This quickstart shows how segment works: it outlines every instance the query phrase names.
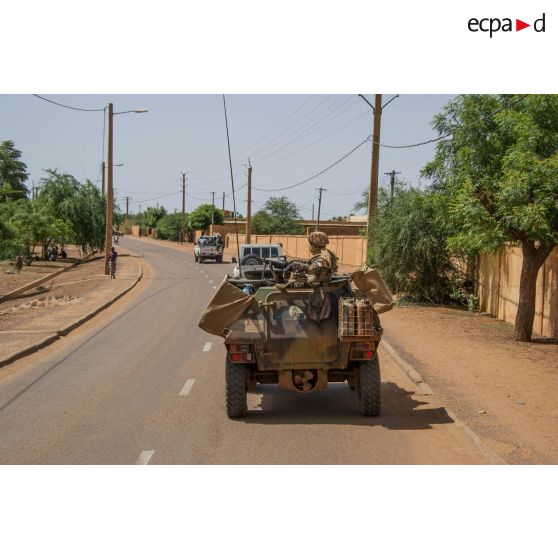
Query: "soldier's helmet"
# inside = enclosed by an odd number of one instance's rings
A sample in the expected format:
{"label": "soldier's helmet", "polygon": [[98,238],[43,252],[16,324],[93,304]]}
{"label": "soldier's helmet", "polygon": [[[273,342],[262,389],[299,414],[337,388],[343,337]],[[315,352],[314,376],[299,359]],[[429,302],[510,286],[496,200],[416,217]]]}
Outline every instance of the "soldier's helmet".
{"label": "soldier's helmet", "polygon": [[319,248],[324,248],[329,242],[327,234],[321,231],[314,231],[309,234],[308,239],[309,244],[314,247]]}

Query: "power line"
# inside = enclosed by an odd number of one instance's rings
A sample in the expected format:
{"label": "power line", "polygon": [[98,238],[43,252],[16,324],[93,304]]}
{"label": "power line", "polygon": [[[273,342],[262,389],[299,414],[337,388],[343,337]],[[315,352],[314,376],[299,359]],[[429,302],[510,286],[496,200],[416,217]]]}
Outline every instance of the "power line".
{"label": "power line", "polygon": [[364,116],[369,114],[369,110],[365,110],[367,111],[361,113],[356,117],[347,122],[341,126],[333,130],[327,134],[299,149],[286,155],[272,161],[265,163],[262,165],[257,164],[259,169],[274,165],[282,161],[298,154],[323,141],[332,135],[336,133],[345,128],[356,121],[360,119]]}
{"label": "power line", "polygon": [[291,189],[306,183],[323,174],[341,162],[348,157],[364,144],[370,141],[371,136],[368,137],[351,150],[336,161],[321,171],[306,179],[288,187],[267,189],[255,188],[253,189],[260,191],[281,191]]}
{"label": "power line", "polygon": [[385,148],[398,149],[411,148],[437,142],[452,136],[458,130],[465,129],[478,123],[479,122],[488,118],[493,118],[497,114],[513,106],[521,101],[528,96],[528,94],[524,94],[517,99],[496,110],[488,116],[484,116],[473,122],[472,123],[460,126],[456,126],[455,129],[448,133],[436,138],[413,144],[405,145],[389,145],[379,144]]}
{"label": "power line", "polygon": [[152,201],[163,198],[172,196],[173,195],[180,194],[181,190],[177,191],[175,191],[170,193],[147,199],[139,200],[132,203],[139,204],[146,202]]}
{"label": "power line", "polygon": [[[313,99],[317,95],[312,95],[302,103],[295,111],[291,113],[277,125],[275,126],[251,145],[247,148],[239,152],[235,158],[235,161],[241,158],[241,156],[246,154],[259,144],[263,140],[270,136],[274,131],[278,129],[289,120],[296,114]],[[219,168],[226,167],[226,164],[221,164],[219,166],[201,170],[195,172],[195,174],[199,174],[210,173],[214,172]]]}
{"label": "power line", "polygon": [[[315,115],[311,116],[320,107],[329,101],[335,95],[328,95],[301,118],[292,123],[269,142],[257,148],[255,152],[252,150],[251,155],[253,156],[260,152],[268,150],[274,147],[287,138],[295,134],[299,133],[301,129],[306,131],[308,124],[312,125],[315,121],[319,119],[327,112],[340,107],[334,107],[340,103],[345,103],[347,99],[336,99],[324,110],[319,112]],[[223,164],[216,167],[212,170],[205,170],[203,174],[222,174]],[[235,162],[242,158],[237,156]],[[250,150],[244,150],[242,153],[248,152]]]}
{"label": "power line", "polygon": [[104,107],[100,109],[87,109],[69,106],[46,98],[37,94],[31,94],[34,96],[40,99],[58,106],[69,109],[78,111],[91,112],[96,112],[105,111],[106,107]]}

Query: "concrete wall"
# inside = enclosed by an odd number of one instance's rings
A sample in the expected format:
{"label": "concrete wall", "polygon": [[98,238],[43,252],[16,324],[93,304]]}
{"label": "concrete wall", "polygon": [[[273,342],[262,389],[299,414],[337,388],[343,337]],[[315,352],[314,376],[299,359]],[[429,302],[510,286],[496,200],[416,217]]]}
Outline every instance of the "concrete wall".
{"label": "concrete wall", "polygon": [[[332,250],[338,257],[339,263],[356,266],[361,266],[364,264],[366,255],[366,243],[364,237],[348,236],[329,236],[329,242],[328,249]],[[310,257],[307,237],[303,235],[252,235],[251,242],[255,244],[281,243],[285,254],[290,258],[295,258],[306,259]],[[225,246],[236,250],[236,235],[232,234],[227,234],[225,238]],[[239,235],[239,240],[240,244],[245,244],[245,235]]]}
{"label": "concrete wall", "polygon": [[[519,295],[519,288],[522,259],[521,249],[509,247],[495,253],[482,255],[480,259],[478,288],[480,303],[480,309],[508,322],[513,323],[516,317]],[[539,271],[537,279],[537,289],[536,308],[533,331],[538,334],[550,337],[558,337],[558,248],[555,248]]]}

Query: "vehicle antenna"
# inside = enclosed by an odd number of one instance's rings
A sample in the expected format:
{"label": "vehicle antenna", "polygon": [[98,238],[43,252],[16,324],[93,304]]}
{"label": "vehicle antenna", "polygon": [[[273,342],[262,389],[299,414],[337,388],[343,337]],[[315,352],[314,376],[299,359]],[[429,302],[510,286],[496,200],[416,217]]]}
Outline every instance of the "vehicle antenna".
{"label": "vehicle antenna", "polygon": [[227,140],[229,161],[230,172],[232,189],[233,207],[236,241],[237,246],[238,264],[240,275],[242,278],[242,272],[240,258],[240,251],[239,238],[236,205],[234,183],[231,154],[229,132],[227,115],[225,95],[223,94],[224,113],[225,119]]}

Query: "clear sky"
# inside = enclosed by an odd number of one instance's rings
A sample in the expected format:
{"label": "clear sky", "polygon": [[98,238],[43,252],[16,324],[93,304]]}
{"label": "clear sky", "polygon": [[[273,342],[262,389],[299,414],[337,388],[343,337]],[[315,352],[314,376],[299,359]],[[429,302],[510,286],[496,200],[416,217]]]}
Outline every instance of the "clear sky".
{"label": "clear sky", "polygon": [[[318,187],[326,188],[322,200],[322,218],[348,214],[370,182],[371,143],[367,143],[326,173],[300,186],[282,191],[261,191],[289,187],[323,170],[354,148],[371,134],[372,110],[357,94],[337,95],[228,95],[227,105],[238,211],[245,215],[246,165],[250,157],[253,169],[253,212],[257,211],[270,195],[286,195],[298,205],[302,217],[311,218],[313,201],[317,205]],[[211,200],[211,192],[216,191],[216,206],[221,208],[223,191],[227,194],[225,207],[232,210],[232,201],[222,97],[217,95],[63,95],[40,93],[45,97],[67,105],[90,109],[102,108],[112,100],[115,112],[147,107],[147,114],[122,114],[114,117],[114,163],[125,163],[114,169],[114,181],[117,198],[122,208],[124,196],[130,196],[130,211],[159,203],[171,211],[181,208],[181,172],[187,172],[187,211]],[[30,171],[30,181],[38,182],[46,168],[54,168],[100,184],[100,165],[103,147],[103,112],[80,112],[59,107],[29,95],[0,95],[0,140],[13,139]],[[402,95],[383,110],[381,144],[406,145],[437,137],[430,124],[433,118],[453,95]],[[380,149],[380,181],[385,184],[389,178],[383,174],[394,169],[402,173],[398,177],[419,186],[421,168],[433,157],[434,144],[408,149]],[[384,103],[393,96],[385,94]]]}

